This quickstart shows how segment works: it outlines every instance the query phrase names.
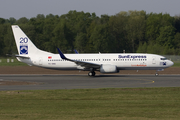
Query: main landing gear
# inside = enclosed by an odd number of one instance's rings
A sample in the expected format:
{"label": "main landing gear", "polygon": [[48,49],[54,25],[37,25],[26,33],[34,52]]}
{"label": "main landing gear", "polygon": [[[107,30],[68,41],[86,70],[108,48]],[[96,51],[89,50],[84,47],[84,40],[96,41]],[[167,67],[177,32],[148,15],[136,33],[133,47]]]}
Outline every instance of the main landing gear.
{"label": "main landing gear", "polygon": [[93,71],[94,72],[90,72],[89,71],[88,76],[95,76],[96,73]]}
{"label": "main landing gear", "polygon": [[94,68],[90,68],[90,73],[89,71],[88,76],[95,76],[96,73],[94,71],[96,70]]}

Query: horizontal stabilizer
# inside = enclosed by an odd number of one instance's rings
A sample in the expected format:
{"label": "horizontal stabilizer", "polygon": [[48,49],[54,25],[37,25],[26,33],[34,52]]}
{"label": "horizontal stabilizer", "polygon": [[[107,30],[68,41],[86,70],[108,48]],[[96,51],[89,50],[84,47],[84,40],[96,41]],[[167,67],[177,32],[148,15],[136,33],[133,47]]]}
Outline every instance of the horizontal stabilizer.
{"label": "horizontal stabilizer", "polygon": [[15,55],[5,54],[9,57],[17,57],[25,59],[30,59],[30,57],[25,56]]}
{"label": "horizontal stabilizer", "polygon": [[25,56],[15,55],[15,57],[17,57],[25,59],[30,59],[30,57]]}

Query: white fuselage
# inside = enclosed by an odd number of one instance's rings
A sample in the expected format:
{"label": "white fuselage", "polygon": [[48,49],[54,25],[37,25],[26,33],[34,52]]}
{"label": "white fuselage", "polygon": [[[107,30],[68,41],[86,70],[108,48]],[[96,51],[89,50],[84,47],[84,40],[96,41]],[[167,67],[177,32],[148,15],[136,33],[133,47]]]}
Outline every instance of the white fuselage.
{"label": "white fuselage", "polygon": [[[104,64],[108,64],[117,66],[117,69],[120,70],[158,70],[163,69],[169,67],[173,65],[173,62],[164,58],[163,56],[152,54],[141,54],[139,53],[135,54],[129,53],[123,54],[118,53],[116,54],[65,54],[66,57],[74,60],[87,62],[88,63],[95,63],[100,65]],[[24,62],[30,65],[38,66],[40,67],[52,69],[67,70],[85,70],[83,67],[79,66],[75,63],[70,61],[64,60],[58,55],[60,54],[45,53],[47,54],[41,54],[30,56],[30,59],[17,58],[22,62]]]}

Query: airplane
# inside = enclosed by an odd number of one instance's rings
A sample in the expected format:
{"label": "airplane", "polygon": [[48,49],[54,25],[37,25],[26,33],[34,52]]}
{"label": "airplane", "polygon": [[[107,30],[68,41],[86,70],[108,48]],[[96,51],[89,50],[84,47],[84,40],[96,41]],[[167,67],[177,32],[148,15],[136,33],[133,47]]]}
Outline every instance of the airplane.
{"label": "airplane", "polygon": [[60,54],[56,54],[44,51],[37,48],[27,36],[21,29],[18,25],[12,25],[12,29],[14,36],[18,52],[18,56],[17,54],[16,57],[18,61],[26,63],[26,64],[40,67],[44,68],[60,70],[78,70],[89,71],[88,75],[91,76],[95,76],[95,71],[99,71],[101,73],[117,73],[122,70],[156,70],[155,76],[159,75],[157,71],[160,71],[173,65],[174,63],[166,58],[160,55],[153,54],[133,53],[111,53],[81,54],[63,54],[61,50],[58,47],[57,49],[59,53]]}

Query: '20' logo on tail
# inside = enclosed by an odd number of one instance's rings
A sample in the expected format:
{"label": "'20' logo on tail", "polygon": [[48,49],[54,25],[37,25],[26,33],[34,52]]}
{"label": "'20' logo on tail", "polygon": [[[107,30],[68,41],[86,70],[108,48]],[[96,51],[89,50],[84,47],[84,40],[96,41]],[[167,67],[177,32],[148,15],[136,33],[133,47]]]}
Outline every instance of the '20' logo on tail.
{"label": "'20' logo on tail", "polygon": [[20,54],[28,54],[28,43],[27,45],[28,41],[28,38],[27,37],[23,38],[21,36],[20,41]]}
{"label": "'20' logo on tail", "polygon": [[20,39],[20,43],[28,43],[28,38],[27,37],[23,38],[21,37]]}

